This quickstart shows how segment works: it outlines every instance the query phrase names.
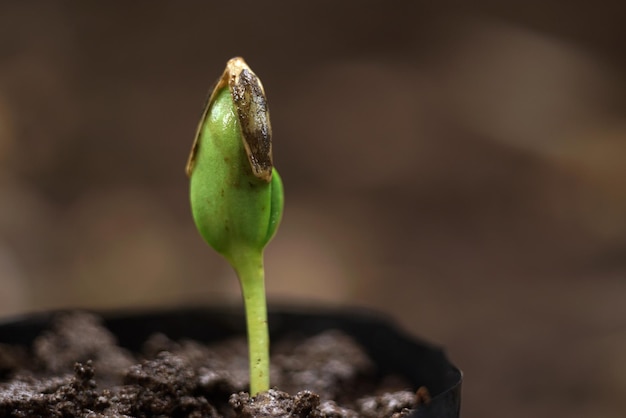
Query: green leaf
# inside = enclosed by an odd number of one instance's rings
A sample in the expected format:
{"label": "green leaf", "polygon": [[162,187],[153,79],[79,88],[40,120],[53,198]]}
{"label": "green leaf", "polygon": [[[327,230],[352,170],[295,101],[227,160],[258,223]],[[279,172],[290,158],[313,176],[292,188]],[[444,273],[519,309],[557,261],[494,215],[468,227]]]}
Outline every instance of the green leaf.
{"label": "green leaf", "polygon": [[260,82],[245,64],[239,64],[228,67],[212,93],[202,118],[187,169],[190,179],[190,192],[192,212],[197,227],[204,239],[218,252],[231,261],[242,251],[249,248],[261,251],[273,236],[281,219],[283,207],[283,189],[281,180],[273,166],[271,150],[271,129],[265,96]]}

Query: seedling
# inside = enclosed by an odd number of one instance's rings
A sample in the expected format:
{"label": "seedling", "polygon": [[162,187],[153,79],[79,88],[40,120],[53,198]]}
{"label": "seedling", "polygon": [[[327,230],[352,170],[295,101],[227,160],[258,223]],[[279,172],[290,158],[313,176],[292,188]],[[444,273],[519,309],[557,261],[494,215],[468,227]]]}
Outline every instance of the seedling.
{"label": "seedling", "polygon": [[248,336],[250,375],[250,393],[254,395],[269,389],[269,340],[264,279],[263,250],[276,232],[283,211],[283,188],[281,179],[273,165],[271,131],[267,102],[262,84],[242,58],[232,58],[227,64],[225,71],[212,90],[200,121],[186,169],[190,182],[191,207],[196,226],[203,238],[219,253],[227,259],[236,272],[241,285],[245,307]]}

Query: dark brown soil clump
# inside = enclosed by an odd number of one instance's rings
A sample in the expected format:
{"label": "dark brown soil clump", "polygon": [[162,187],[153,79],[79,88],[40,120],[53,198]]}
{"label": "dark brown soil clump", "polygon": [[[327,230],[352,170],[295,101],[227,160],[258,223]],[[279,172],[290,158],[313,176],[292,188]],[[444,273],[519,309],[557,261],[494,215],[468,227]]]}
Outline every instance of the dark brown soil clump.
{"label": "dark brown soil clump", "polygon": [[312,418],[367,417],[404,417],[420,403],[428,402],[428,394],[424,387],[417,393],[407,389],[409,385],[394,377],[378,379],[374,365],[362,349],[348,336],[337,331],[329,331],[307,339],[284,339],[273,346],[271,382],[276,388],[252,398],[247,392],[248,380],[246,341],[243,337],[209,345],[191,340],[174,341],[162,334],[155,334],[145,342],[141,353],[132,353],[118,345],[114,336],[101,325],[98,317],[84,313],[58,315],[52,329],[39,336],[30,348],[0,344],[0,417],[85,417],[90,418],[113,417],[186,417],[193,418],[216,417],[308,417]]}

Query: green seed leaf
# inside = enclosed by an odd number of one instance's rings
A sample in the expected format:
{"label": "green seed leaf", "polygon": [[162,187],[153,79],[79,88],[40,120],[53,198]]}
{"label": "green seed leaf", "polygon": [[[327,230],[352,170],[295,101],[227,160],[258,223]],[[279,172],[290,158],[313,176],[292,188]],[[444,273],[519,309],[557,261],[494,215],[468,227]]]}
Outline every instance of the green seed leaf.
{"label": "green seed leaf", "polygon": [[283,205],[283,189],[281,180],[273,166],[271,132],[268,106],[263,87],[260,81],[241,58],[234,58],[228,62],[226,70],[213,89],[200,122],[186,169],[187,174],[190,178],[190,194],[193,217],[197,227],[204,239],[218,252],[234,264],[241,254],[253,250],[260,253],[275,233],[282,215]]}

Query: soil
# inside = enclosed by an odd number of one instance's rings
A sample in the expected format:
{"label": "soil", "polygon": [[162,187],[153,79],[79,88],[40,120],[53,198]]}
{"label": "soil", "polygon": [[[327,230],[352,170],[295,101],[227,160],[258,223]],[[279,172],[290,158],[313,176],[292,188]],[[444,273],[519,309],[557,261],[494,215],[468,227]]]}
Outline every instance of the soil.
{"label": "soil", "polygon": [[427,389],[422,387],[417,392],[410,390],[410,385],[397,376],[378,377],[374,365],[362,349],[348,335],[332,330],[306,339],[285,338],[272,345],[271,382],[276,387],[253,398],[246,391],[248,383],[247,348],[244,336],[209,345],[191,340],[174,341],[162,334],[153,334],[143,345],[141,352],[135,353],[117,345],[116,338],[102,324],[100,318],[92,314],[75,312],[57,315],[52,328],[36,338],[31,347],[0,344],[0,417],[85,417],[89,418],[112,417],[306,417],[316,418],[365,417],[404,417],[430,399]]}

